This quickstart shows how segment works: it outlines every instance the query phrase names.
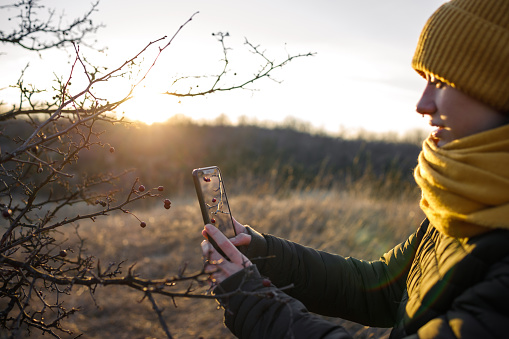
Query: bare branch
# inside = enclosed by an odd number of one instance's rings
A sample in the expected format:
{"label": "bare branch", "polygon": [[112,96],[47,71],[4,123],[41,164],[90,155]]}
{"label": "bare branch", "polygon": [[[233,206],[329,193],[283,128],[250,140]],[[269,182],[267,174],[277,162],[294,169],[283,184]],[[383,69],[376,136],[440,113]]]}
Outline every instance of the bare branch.
{"label": "bare branch", "polygon": [[[172,337],[154,295],[170,298],[176,305],[176,298],[214,299],[218,297],[207,292],[209,275],[204,268],[190,275],[187,264],[182,264],[175,276],[162,279],[140,278],[131,265],[124,274],[123,262],[106,264],[86,251],[84,238],[79,235],[78,229],[83,221],[95,221],[114,214],[136,219],[142,228],[148,225],[137,216],[134,203],[146,199],[160,199],[163,187],[146,188],[126,170],[112,168],[112,173],[99,171],[95,174],[85,174],[79,158],[89,151],[96,151],[97,157],[114,162],[116,148],[104,141],[105,125],[130,124],[117,116],[115,111],[132,97],[135,89],[141,85],[180,32],[195,17],[195,13],[179,27],[169,40],[167,36],[150,41],[135,54],[114,67],[101,67],[89,63],[80,47],[84,45],[83,39],[101,26],[92,24],[90,17],[97,10],[98,2],[93,3],[90,10],[67,26],[55,19],[55,10],[48,10],[48,18],[40,19],[40,11],[46,9],[36,0],[17,0],[13,4],[0,6],[0,10],[15,10],[19,15],[10,18],[18,21],[17,29],[10,33],[0,32],[0,42],[14,44],[32,51],[40,51],[72,44],[74,56],[66,77],[57,77],[52,89],[39,89],[24,82],[26,66],[13,88],[19,91],[19,102],[6,112],[0,113],[0,211],[4,222],[0,239],[0,298],[5,301],[0,308],[0,327],[14,337],[23,337],[22,331],[36,331],[58,338],[61,333],[71,333],[62,323],[79,309],[64,304],[61,298],[73,293],[73,286],[85,286],[93,299],[97,286],[126,286],[148,298],[166,335]],[[261,62],[259,69],[248,79],[231,86],[224,85],[230,72],[228,49],[224,39],[230,34],[216,33],[223,50],[222,70],[213,79],[210,89],[204,92],[166,93],[177,96],[194,96],[245,88],[261,78],[273,79],[272,73],[296,58],[313,55],[313,53],[293,55],[279,61],[272,61],[264,51],[246,41],[248,48]],[[110,101],[102,96],[96,85],[101,84],[111,85],[113,79],[127,82],[124,93],[117,99]],[[59,236],[67,227],[74,227],[79,244],[73,245]],[[78,90],[71,86],[71,80],[78,75],[86,81]],[[158,53],[151,59],[142,63],[147,51],[156,48]],[[53,97],[42,104],[36,97],[47,94]],[[87,205],[87,209],[75,210],[75,206]]]}
{"label": "bare branch", "polygon": [[[131,58],[101,75],[98,67],[90,66],[82,55],[79,46],[73,42],[75,57],[66,80],[58,80],[54,101],[43,105],[34,102],[33,96],[42,92],[23,83],[24,68],[15,87],[20,90],[20,103],[10,111],[0,114],[0,121],[9,126],[2,136],[8,136],[8,147],[3,146],[0,155],[0,211],[8,223],[0,239],[0,296],[9,300],[8,307],[0,311],[0,326],[17,333],[25,326],[58,337],[58,332],[68,333],[61,325],[61,321],[74,313],[77,309],[67,309],[59,302],[50,303],[38,294],[45,290],[57,295],[70,293],[71,287],[77,285],[87,286],[93,294],[97,286],[120,285],[128,286],[142,292],[146,288],[156,288],[158,293],[172,297],[182,297],[190,295],[188,288],[178,292],[167,290],[179,282],[201,279],[199,275],[162,280],[150,280],[138,278],[130,269],[127,276],[121,277],[121,265],[112,265],[102,268],[98,258],[96,270],[92,270],[95,260],[93,256],[84,256],[81,246],[74,261],[68,259],[68,250],[57,251],[57,255],[51,253],[58,245],[54,234],[62,227],[120,212],[140,220],[128,207],[138,200],[160,197],[159,188],[136,190],[137,178],[123,198],[118,194],[122,191],[115,187],[115,182],[130,171],[124,171],[117,175],[102,174],[94,177],[84,177],[75,167],[81,153],[94,147],[105,147],[100,138],[102,133],[98,126],[98,122],[127,123],[114,116],[114,110],[130,98],[134,89],[142,83],[153,68],[162,52],[167,49],[184,26],[192,20],[194,13],[159,51],[148,69],[133,83],[120,100],[109,102],[95,93],[93,89],[95,84],[107,82],[125,73],[147,50],[167,37],[160,38],[150,42]],[[21,6],[23,20],[34,21],[38,1],[22,0],[14,5]],[[81,69],[88,82],[81,91],[72,94],[69,86],[73,77]],[[64,208],[83,202],[97,207],[93,211],[80,214],[62,213]],[[93,190],[107,184],[115,188],[105,192]],[[53,32],[48,24],[36,28],[41,32]],[[26,33],[15,42],[22,45],[30,35]],[[42,317],[47,311],[56,311],[57,317]],[[48,43],[43,43],[47,48],[56,47]],[[25,124],[22,129],[13,128],[20,124]],[[112,154],[115,149],[109,145]],[[19,123],[13,124],[15,117]],[[80,26],[77,20],[74,27]]]}
{"label": "bare branch", "polygon": [[10,21],[16,21],[17,27],[10,32],[0,31],[0,42],[4,43],[17,45],[27,50],[39,52],[45,50],[63,47],[72,43],[76,43],[85,44],[85,38],[91,34],[95,33],[98,29],[105,26],[101,24],[95,25],[91,18],[93,13],[97,11],[99,1],[92,3],[91,8],[80,17],[75,19],[70,23],[66,25],[62,25],[63,16],[55,23],[55,9],[48,9],[46,18],[41,19],[40,10],[46,9],[44,5],[39,5],[40,0],[19,0],[12,4],[0,6],[0,10],[14,9],[19,11],[17,15],[7,19]]}
{"label": "bare branch", "polygon": [[266,78],[276,81],[272,76],[274,71],[283,67],[296,58],[308,57],[316,55],[316,53],[308,53],[292,55],[287,55],[286,59],[276,62],[269,59],[263,50],[262,52],[259,47],[254,45],[245,38],[245,43],[248,47],[250,52],[257,56],[262,60],[262,64],[257,71],[252,74],[249,78],[232,85],[222,85],[223,80],[228,74],[233,72],[228,70],[229,61],[228,56],[228,48],[225,43],[225,38],[230,36],[229,33],[218,32],[213,34],[221,44],[224,56],[222,69],[219,74],[212,76],[190,76],[180,77],[174,80],[171,86],[175,86],[184,80],[206,78],[214,78],[212,85],[207,90],[196,90],[197,86],[192,88],[187,92],[167,91],[163,94],[179,97],[191,97],[202,96],[218,92],[232,91],[238,89],[249,89],[248,86],[261,79]]}
{"label": "bare branch", "polygon": [[150,301],[154,310],[158,316],[159,321],[165,333],[169,339],[173,338],[170,332],[162,314],[163,310],[159,308],[151,292],[150,291],[146,291],[146,295],[147,297]]}

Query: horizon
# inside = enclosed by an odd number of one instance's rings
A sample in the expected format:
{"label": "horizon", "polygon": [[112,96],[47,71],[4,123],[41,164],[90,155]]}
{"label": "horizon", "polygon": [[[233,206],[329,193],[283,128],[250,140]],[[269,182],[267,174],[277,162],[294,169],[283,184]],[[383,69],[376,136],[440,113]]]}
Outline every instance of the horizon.
{"label": "horizon", "polygon": [[[374,0],[365,0],[353,3],[343,1],[332,3],[321,0],[318,4],[284,1],[273,5],[266,1],[255,4],[239,4],[224,0],[212,4],[202,0],[183,3],[172,1],[161,4],[153,0],[147,0],[145,7],[134,6],[133,0],[123,3],[123,16],[117,15],[119,5],[109,2],[100,3],[93,21],[106,24],[94,37],[98,46],[109,46],[107,56],[97,55],[83,47],[83,54],[100,64],[113,67],[141,49],[146,43],[164,35],[170,36],[195,12],[200,11],[175,39],[168,53],[163,54],[142,87],[147,91],[119,108],[132,118],[150,122],[159,121],[156,113],[148,119],[147,111],[158,112],[169,117],[178,114],[184,114],[194,119],[213,119],[224,113],[235,123],[242,116],[263,121],[283,122],[289,116],[311,123],[315,128],[334,133],[346,130],[364,130],[372,132],[405,134],[417,128],[424,129],[429,128],[414,110],[424,82],[409,65],[420,30],[427,19],[443,0],[438,0],[409,3],[402,0],[381,4]],[[290,54],[317,52],[315,56],[294,60],[274,75],[282,84],[267,80],[255,83],[250,91],[240,90],[210,95],[205,97],[180,99],[156,94],[168,90],[171,78],[179,75],[214,74],[221,65],[222,49],[211,33],[221,31],[230,33],[227,43],[233,50],[231,66],[239,74],[252,72],[259,64],[246,64],[249,52],[243,46],[245,38],[264,49],[275,60]],[[0,81],[4,103],[9,96],[5,87],[13,84],[19,77],[19,73],[27,63],[31,64],[25,77],[26,81],[48,89],[54,72],[64,77],[70,72],[66,52],[54,51],[43,52],[41,58],[35,53],[28,53],[12,46],[4,45],[2,59],[4,77]],[[65,9],[68,21],[86,9],[89,5],[52,0],[43,3],[59,12]],[[15,93],[10,98],[17,100],[19,94]]]}

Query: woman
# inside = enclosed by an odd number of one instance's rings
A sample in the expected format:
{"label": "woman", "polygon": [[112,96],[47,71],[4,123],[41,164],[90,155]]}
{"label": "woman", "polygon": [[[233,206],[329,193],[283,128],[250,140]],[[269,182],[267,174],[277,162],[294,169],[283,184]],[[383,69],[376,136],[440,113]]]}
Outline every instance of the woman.
{"label": "woman", "polygon": [[[236,222],[237,236],[227,240],[214,226],[206,225],[202,235],[213,238],[232,261],[225,261],[206,240],[202,244],[203,252],[209,263],[207,267],[216,286],[214,291],[225,309],[225,323],[236,336],[244,338],[351,338],[343,328],[317,317],[310,312],[352,320],[369,326],[392,327],[391,338],[496,338],[509,337],[506,325],[509,317],[509,0],[451,0],[439,8],[428,21],[421,34],[412,64],[415,70],[426,79],[427,84],[417,105],[417,112],[429,118],[429,123],[437,128],[424,142],[414,175],[422,191],[421,206],[427,218],[407,240],[386,253],[377,261],[369,262],[318,251],[269,235],[263,235]],[[248,246],[242,254],[235,246]],[[283,292],[277,288],[293,286]]]}

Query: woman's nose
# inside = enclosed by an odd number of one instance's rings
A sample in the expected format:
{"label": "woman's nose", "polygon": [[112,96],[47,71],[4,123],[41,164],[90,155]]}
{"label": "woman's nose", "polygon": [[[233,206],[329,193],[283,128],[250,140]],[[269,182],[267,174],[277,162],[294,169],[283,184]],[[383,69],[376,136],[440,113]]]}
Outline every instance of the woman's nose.
{"label": "woman's nose", "polygon": [[422,114],[426,114],[430,115],[435,113],[437,109],[435,101],[435,95],[437,89],[435,85],[431,84],[427,84],[419,100],[416,105],[416,109],[417,113]]}

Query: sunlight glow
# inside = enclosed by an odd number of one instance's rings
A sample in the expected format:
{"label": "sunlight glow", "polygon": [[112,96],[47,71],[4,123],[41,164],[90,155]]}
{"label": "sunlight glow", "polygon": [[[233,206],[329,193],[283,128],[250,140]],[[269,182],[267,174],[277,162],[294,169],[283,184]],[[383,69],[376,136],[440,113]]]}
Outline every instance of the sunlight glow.
{"label": "sunlight glow", "polygon": [[177,113],[178,105],[178,99],[164,94],[163,95],[161,90],[146,86],[142,86],[134,90],[135,91],[132,98],[120,106],[120,110],[116,113],[119,118],[123,115],[126,119],[143,122],[148,125],[159,122],[164,122]]}

